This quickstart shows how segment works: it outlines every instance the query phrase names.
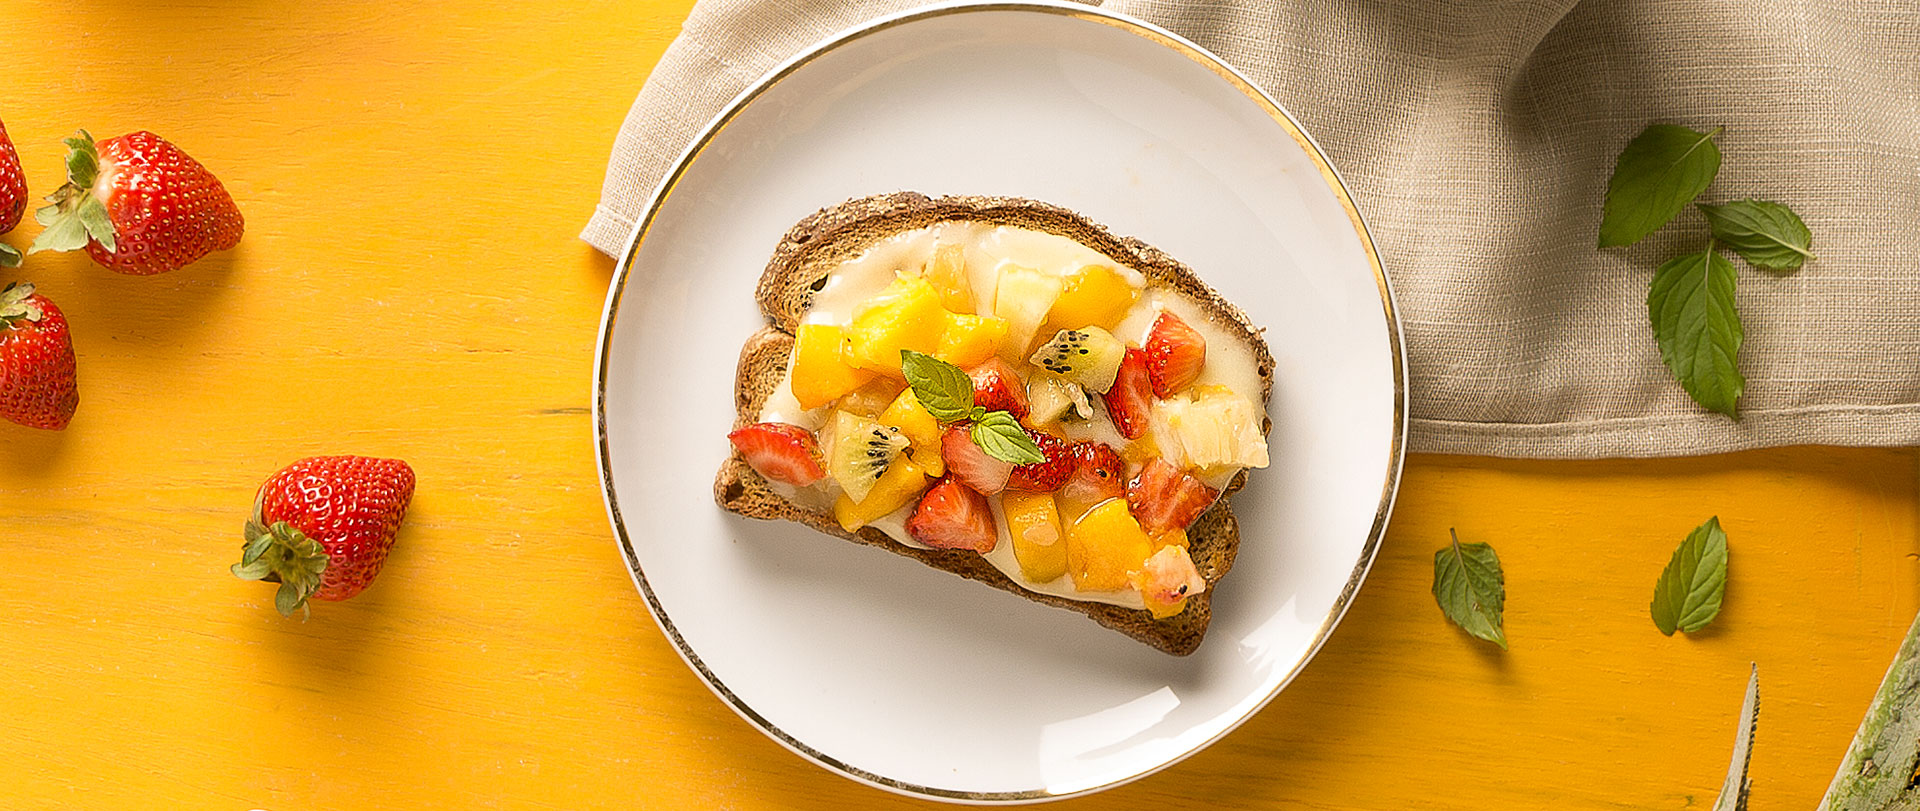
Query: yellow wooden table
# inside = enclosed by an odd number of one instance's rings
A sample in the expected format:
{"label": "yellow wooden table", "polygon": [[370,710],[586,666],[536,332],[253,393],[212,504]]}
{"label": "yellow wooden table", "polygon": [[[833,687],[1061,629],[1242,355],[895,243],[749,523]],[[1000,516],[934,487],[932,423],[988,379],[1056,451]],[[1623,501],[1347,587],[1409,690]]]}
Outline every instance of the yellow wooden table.
{"label": "yellow wooden table", "polygon": [[[68,313],[79,357],[83,404],[64,434],[0,425],[0,805],[9,808],[353,809],[897,807],[913,803],[833,776],[780,749],[714,700],[655,629],[623,568],[601,508],[587,414],[592,346],[611,262],[574,238],[596,199],[607,150],[634,93],[687,12],[689,0],[595,4],[242,0],[160,2],[19,0],[8,5],[0,111],[39,194],[61,181],[61,137],[84,125],[100,137],[148,127],[177,142],[224,179],[248,218],[242,246],[169,276],[119,277],[76,255],[34,255],[23,272]],[[1088,808],[1703,808],[1724,772],[1749,661],[1759,661],[1765,709],[1753,759],[1756,809],[1808,809],[1821,794],[1919,600],[1915,451],[1794,448],[1695,460],[1547,463],[1413,456],[1392,525],[1365,589],[1316,662],[1263,713],[1210,749],[1156,776],[1074,804]],[[229,576],[254,487],[276,467],[325,451],[405,457],[417,469],[421,488],[388,569],[368,593],[299,622],[275,615],[269,587]],[[1652,582],[1685,532],[1716,513],[1731,535],[1733,577],[1719,622],[1697,637],[1662,638],[1646,616]],[[1450,528],[1498,547],[1509,577],[1508,654],[1469,639],[1443,620],[1429,593],[1432,555]],[[6,240],[23,247],[39,229],[29,222]]]}

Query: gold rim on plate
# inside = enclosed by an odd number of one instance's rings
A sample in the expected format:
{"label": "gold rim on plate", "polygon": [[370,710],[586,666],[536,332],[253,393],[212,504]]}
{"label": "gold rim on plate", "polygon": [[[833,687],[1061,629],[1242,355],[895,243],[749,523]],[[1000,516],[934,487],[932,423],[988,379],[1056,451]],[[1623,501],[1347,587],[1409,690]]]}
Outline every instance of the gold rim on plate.
{"label": "gold rim on plate", "polygon": [[[608,514],[630,572],[655,619],[683,659],[728,706],[773,740],[830,770],[863,783],[910,796],[974,804],[1012,804],[1059,799],[1090,794],[1140,779],[1178,762],[1219,740],[1262,709],[1302,671],[1343,617],[1376,556],[1393,504],[1403,462],[1406,420],[1404,349],[1391,287],[1363,219],[1345,185],[1319,147],[1283,108],[1221,59],[1192,42],[1153,24],[1094,7],[1062,2],[961,1],[930,6],[879,18],[840,32],[797,54],[747,88],[717,115],[675,162],[649,201],[630,236],[610,286],[597,347],[594,410],[597,462]],[[1017,11],[1065,16],[1124,30],[1180,53],[1232,85],[1279,124],[1311,159],[1351,221],[1375,278],[1389,332],[1394,394],[1393,432],[1388,470],[1374,518],[1361,555],[1326,619],[1316,631],[1306,654],[1257,705],[1213,737],[1153,767],[1093,785],[1004,792],[972,792],[917,785],[865,771],[812,748],[768,721],[729,689],[692,650],[659,603],[643,571],[619,512],[610,464],[606,412],[609,348],[617,315],[633,263],[655,217],[681,179],[715,137],[759,96],[805,65],[848,44],[896,27],[922,20],[983,11]]]}

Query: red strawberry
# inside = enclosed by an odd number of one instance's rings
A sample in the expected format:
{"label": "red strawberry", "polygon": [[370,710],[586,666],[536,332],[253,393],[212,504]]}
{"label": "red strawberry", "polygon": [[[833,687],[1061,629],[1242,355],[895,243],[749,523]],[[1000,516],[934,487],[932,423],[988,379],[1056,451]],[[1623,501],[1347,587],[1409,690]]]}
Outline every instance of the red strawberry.
{"label": "red strawberry", "polygon": [[1155,397],[1167,398],[1193,384],[1198,378],[1205,361],[1205,341],[1202,335],[1172,312],[1162,312],[1151,327],[1145,346],[1147,369]]}
{"label": "red strawberry", "polygon": [[1028,435],[1047,458],[1044,462],[1025,464],[1014,467],[1007,485],[1007,489],[1043,492],[1050,492],[1060,487],[1073,472],[1075,465],[1070,446],[1067,442],[1055,436],[1025,428]]}
{"label": "red strawberry", "polygon": [[997,545],[998,535],[990,507],[984,496],[950,477],[938,482],[923,495],[905,526],[910,536],[928,546],[946,549],[969,549],[982,554],[990,552]]}
{"label": "red strawberry", "polygon": [[1099,442],[1083,441],[1074,444],[1071,449],[1074,469],[1057,493],[1056,499],[1063,521],[1075,520],[1093,507],[1109,499],[1125,497],[1124,462],[1111,446]]}
{"label": "red strawberry", "polygon": [[815,436],[801,427],[787,424],[767,422],[753,424],[731,432],[728,438],[750,467],[766,478],[798,486],[812,485],[826,475],[819,461],[820,454]]}
{"label": "red strawberry", "polygon": [[1191,475],[1175,468],[1163,459],[1156,457],[1149,461],[1128,485],[1126,495],[1132,513],[1144,530],[1152,536],[1175,528],[1184,529],[1214,502],[1219,494]]}
{"label": "red strawberry", "polygon": [[244,579],[262,579],[281,583],[275,602],[280,613],[290,616],[296,609],[305,611],[308,599],[345,600],[365,589],[376,577],[392,546],[416,485],[414,473],[404,461],[351,456],[304,458],[272,475],[258,490],[253,514],[246,526],[242,562],[231,567],[234,574]]}
{"label": "red strawberry", "polygon": [[1138,438],[1147,431],[1151,399],[1150,382],[1146,353],[1141,349],[1129,347],[1124,356],[1114,384],[1103,396],[1110,418],[1121,435],[1128,439]]}
{"label": "red strawberry", "polygon": [[38,210],[35,218],[46,227],[28,251],[85,249],[96,262],[116,272],[148,276],[184,267],[211,252],[233,248],[242,236],[243,219],[231,196],[211,173],[180,149],[151,132],[139,131],[96,143],[84,129],[76,137],[67,139],[69,182],[46,199],[55,204]]}
{"label": "red strawberry", "polygon": [[969,425],[962,424],[947,428],[942,438],[941,454],[949,476],[957,479],[978,492],[990,494],[999,492],[1007,487],[1014,465],[989,455],[970,438]]}
{"label": "red strawberry", "polygon": [[1002,410],[1009,412],[1017,419],[1026,417],[1029,412],[1029,403],[1025,391],[1025,386],[1011,365],[1004,360],[996,357],[982,363],[967,371],[974,384],[974,404],[989,411]]}
{"label": "red strawberry", "polygon": [[52,430],[65,429],[77,409],[78,397],[75,378],[76,364],[66,320],[60,310],[49,300],[35,293],[32,283],[18,283],[0,290],[0,417],[31,427]]}
{"label": "red strawberry", "polygon": [[[0,233],[10,232],[17,226],[25,210],[28,199],[28,190],[15,149],[2,123],[0,126]],[[0,266],[18,267],[22,257],[18,249],[6,244],[0,244]]]}

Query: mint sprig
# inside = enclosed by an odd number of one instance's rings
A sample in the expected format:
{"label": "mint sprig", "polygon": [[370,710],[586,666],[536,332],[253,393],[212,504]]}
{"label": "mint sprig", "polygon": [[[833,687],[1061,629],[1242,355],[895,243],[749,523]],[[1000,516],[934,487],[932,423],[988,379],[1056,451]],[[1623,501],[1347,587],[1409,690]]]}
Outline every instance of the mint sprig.
{"label": "mint sprig", "polygon": [[935,420],[944,425],[971,421],[968,437],[989,456],[1018,465],[1045,462],[1046,457],[1012,414],[1003,410],[989,411],[975,404],[972,379],[958,366],[922,353],[902,349],[902,373],[916,398]]}
{"label": "mint sprig", "polygon": [[1703,628],[1716,618],[1722,607],[1728,568],[1728,550],[1727,537],[1715,516],[1692,531],[1675,551],[1656,583],[1650,610],[1654,624],[1664,634],[1670,636],[1677,630],[1691,634]]}
{"label": "mint sprig", "polygon": [[1617,159],[1605,199],[1598,243],[1601,248],[1630,245],[1662,227],[1705,190],[1715,177],[1722,158],[1713,138],[1725,129],[1719,126],[1704,134],[1678,125],[1654,124],[1644,130],[1627,145]]}
{"label": "mint sprig", "polygon": [[1455,531],[1450,528],[1451,544],[1435,552],[1432,593],[1445,615],[1472,636],[1496,644],[1503,650],[1508,648],[1503,626],[1504,590],[1504,575],[1497,555],[1490,545],[1483,543],[1461,544]]}
{"label": "mint sprig", "polygon": [[1733,265],[1716,251],[1711,239],[1704,251],[1671,259],[1656,269],[1646,302],[1663,362],[1697,404],[1733,417],[1739,397],[1743,394],[1745,381],[1736,361],[1745,334],[1735,305],[1736,282]]}
{"label": "mint sprig", "polygon": [[1811,251],[1811,232],[1802,220],[1785,205],[1764,200],[1739,200],[1722,205],[1700,204],[1696,206],[1709,221],[1714,238],[1724,243],[1754,267],[1778,271],[1798,270],[1806,259],[1815,258]]}

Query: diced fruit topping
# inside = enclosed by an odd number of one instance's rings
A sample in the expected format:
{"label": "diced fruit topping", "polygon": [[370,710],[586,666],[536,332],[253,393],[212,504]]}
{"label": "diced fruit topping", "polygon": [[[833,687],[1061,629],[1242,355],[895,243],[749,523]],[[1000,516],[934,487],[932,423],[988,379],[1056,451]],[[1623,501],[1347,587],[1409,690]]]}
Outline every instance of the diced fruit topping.
{"label": "diced fruit topping", "polygon": [[946,326],[946,311],[941,305],[939,295],[927,280],[921,277],[900,277],[874,298],[854,318],[848,332],[850,338],[848,357],[853,365],[895,376],[900,376],[900,353],[904,348],[928,354],[936,351]]}
{"label": "diced fruit topping", "polygon": [[847,395],[838,402],[837,409],[863,416],[877,418],[907,387],[903,380],[884,376],[875,378]]}
{"label": "diced fruit topping", "polygon": [[1140,473],[1128,484],[1126,497],[1133,514],[1146,532],[1156,536],[1171,530],[1182,530],[1189,525],[1216,500],[1218,493],[1188,473],[1180,471],[1158,457],[1146,462]]}
{"label": "diced fruit topping", "polygon": [[1147,431],[1152,404],[1152,398],[1145,351],[1128,347],[1113,385],[1103,396],[1110,417],[1118,432],[1127,439],[1137,439]]}
{"label": "diced fruit topping", "polygon": [[1111,389],[1122,366],[1127,347],[1104,328],[1086,327],[1077,329],[1063,329],[1031,355],[1029,362],[1047,371],[1084,386],[1086,390],[1103,394]]}
{"label": "diced fruit topping", "polygon": [[909,453],[917,464],[924,468],[928,476],[944,475],[944,464],[942,460],[942,432],[935,418],[921,405],[911,389],[903,390],[877,419],[882,426],[895,428],[909,440]]}
{"label": "diced fruit topping", "polygon": [[1053,496],[1047,493],[1006,492],[1002,497],[1002,503],[1015,556],[1027,581],[1038,583],[1050,582],[1065,574],[1067,562],[1062,524]]}
{"label": "diced fruit topping", "polygon": [[1112,499],[1123,499],[1125,494],[1124,469],[1122,461],[1112,448],[1104,443],[1086,441],[1072,444],[1070,452],[1074,461],[1074,469],[1058,492],[1058,506],[1065,519],[1076,519],[1099,503]]}
{"label": "diced fruit topping", "polygon": [[1190,548],[1190,539],[1185,529],[1172,529],[1164,532],[1152,535],[1153,547],[1156,552],[1161,548],[1167,546],[1177,546],[1183,549]]}
{"label": "diced fruit topping", "polygon": [[835,518],[842,527],[850,532],[892,513],[907,505],[928,486],[929,480],[923,468],[906,456],[895,460],[880,477],[864,499],[856,502],[843,492],[837,497],[834,507]]}
{"label": "diced fruit topping", "polygon": [[1172,441],[1177,442],[1187,464],[1197,468],[1230,467],[1262,468],[1269,464],[1267,443],[1262,431],[1263,416],[1249,400],[1224,389],[1213,389],[1202,392],[1198,391],[1161,402],[1161,412]]}
{"label": "diced fruit topping", "polygon": [[993,494],[1005,489],[1014,468],[1014,464],[993,457],[973,441],[965,424],[947,428],[942,443],[943,458],[949,475],[980,493]]}
{"label": "diced fruit topping", "polygon": [[1009,360],[1017,361],[1025,358],[1038,330],[1047,319],[1049,311],[1062,292],[1065,282],[1058,276],[1016,265],[1007,265],[1000,269],[994,300],[994,314],[1009,321],[1009,333],[1001,348],[1001,355]]}
{"label": "diced fruit topping", "polygon": [[1030,412],[1024,384],[1018,374],[1010,364],[998,358],[993,358],[966,371],[974,385],[974,404],[989,411],[1003,410],[1008,412],[1016,418],[1023,418]]}
{"label": "diced fruit topping", "polygon": [[1184,610],[1188,598],[1206,590],[1206,582],[1198,572],[1186,548],[1167,544],[1147,558],[1135,577],[1135,583],[1149,612],[1157,619],[1163,619],[1177,614]]}
{"label": "diced fruit topping", "polygon": [[1134,287],[1118,269],[1104,266],[1092,265],[1081,268],[1065,277],[1063,291],[1050,310],[1048,328],[1052,330],[1082,328],[1092,325],[1109,331],[1122,320],[1140,295],[1140,290]]}
{"label": "diced fruit topping", "polygon": [[1131,576],[1149,556],[1152,541],[1129,513],[1124,499],[1114,498],[1101,503],[1070,524],[1067,533],[1067,568],[1077,589],[1083,591],[1109,591],[1127,588],[1133,584]]}
{"label": "diced fruit topping", "polygon": [[992,316],[982,316],[950,313],[945,316],[946,324],[934,356],[942,360],[964,367],[976,365],[994,357],[1008,330],[1008,322],[1004,319]]}
{"label": "diced fruit topping", "polygon": [[827,471],[856,504],[865,499],[878,480],[910,441],[897,429],[883,426],[873,419],[838,410],[826,430],[827,458]]}
{"label": "diced fruit topping", "polygon": [[957,243],[938,244],[924,271],[925,277],[938,293],[944,308],[956,313],[972,313],[976,311],[970,278],[967,274],[964,245]]}
{"label": "diced fruit topping", "polygon": [[1036,426],[1043,426],[1065,419],[1084,419],[1092,416],[1092,408],[1082,387],[1049,372],[1035,370],[1028,376],[1027,391],[1030,407],[1028,422]]}
{"label": "diced fruit topping", "polygon": [[746,426],[729,433],[728,439],[750,467],[766,478],[797,486],[808,486],[826,476],[818,459],[819,451],[814,435],[801,427],[782,423],[764,422]]}
{"label": "diced fruit topping", "polygon": [[1172,312],[1162,312],[1155,321],[1150,331],[1144,348],[1151,387],[1156,397],[1167,398],[1185,389],[1198,379],[1206,359],[1205,341],[1202,335]]}
{"label": "diced fruit topping", "polygon": [[1007,489],[1040,492],[1050,492],[1061,487],[1072,473],[1076,465],[1069,443],[1055,436],[1030,429],[1024,429],[1028,436],[1046,457],[1046,461],[1015,466],[1007,484]]}
{"label": "diced fruit topping", "polygon": [[847,343],[845,330],[837,326],[825,324],[802,324],[797,328],[790,379],[792,393],[802,409],[811,410],[825,405],[859,388],[875,376],[874,371],[852,367],[847,360],[845,350]]}
{"label": "diced fruit topping", "polygon": [[905,526],[910,537],[928,546],[946,549],[967,549],[983,554],[990,552],[997,544],[998,537],[990,506],[986,498],[959,481],[949,477],[936,484],[923,495]]}

